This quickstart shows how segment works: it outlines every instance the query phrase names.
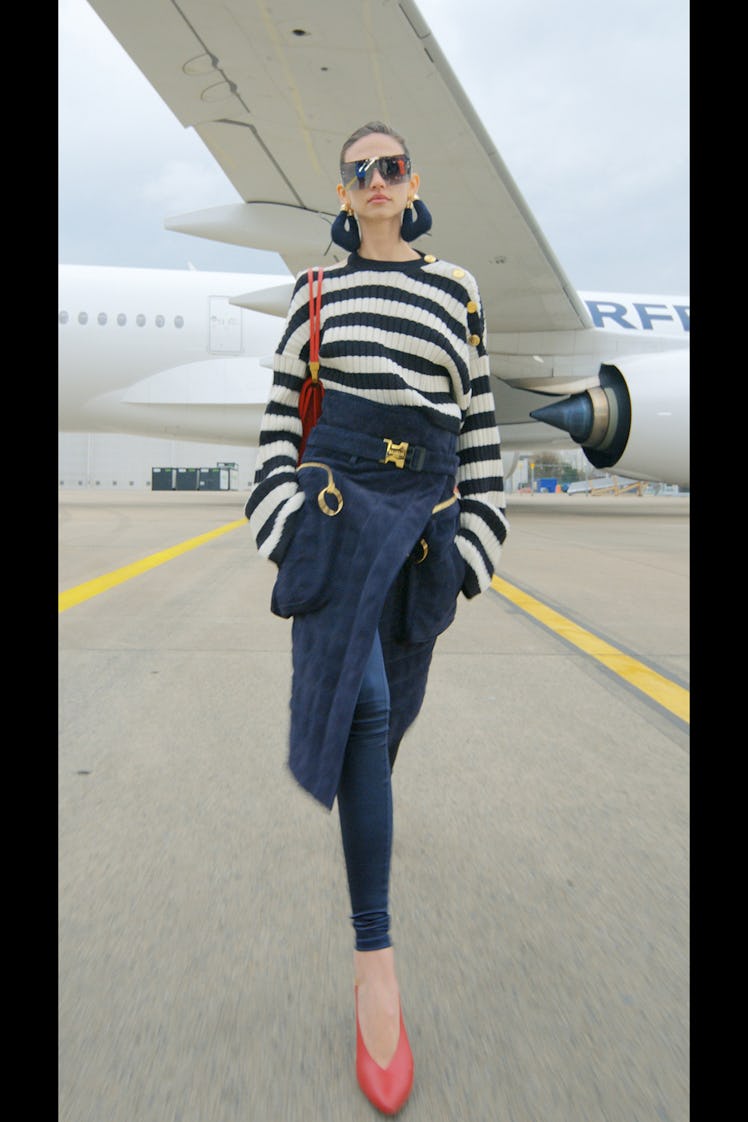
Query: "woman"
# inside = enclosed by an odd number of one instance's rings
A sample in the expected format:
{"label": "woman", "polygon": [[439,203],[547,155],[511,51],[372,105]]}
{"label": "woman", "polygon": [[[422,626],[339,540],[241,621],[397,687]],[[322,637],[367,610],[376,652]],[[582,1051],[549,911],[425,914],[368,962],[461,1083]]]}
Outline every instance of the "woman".
{"label": "woman", "polygon": [[255,479],[245,510],[260,553],[279,565],[270,610],[294,620],[289,765],[299,784],[330,810],[337,799],[355,935],[356,1076],[364,1093],[382,1113],[395,1114],[410,1095],[414,1064],[403,1021],[389,926],[388,900],[392,835],[391,773],[401,738],[421,709],[435,639],[453,620],[460,591],[469,599],[489,587],[507,531],[499,438],[490,383],[481,300],[474,277],[461,268],[415,250],[409,242],[429,230],[432,219],[417,194],[419,184],[404,139],[382,122],[370,122],[354,132],[341,149],[340,214],[332,226],[333,240],[352,251],[345,261],[323,269],[319,340],[320,375],[325,389],[322,414],[296,466],[302,436],[298,399],[310,356],[309,286],[306,271],[297,277],[283,335],[275,355],[273,385],[262,424]]}

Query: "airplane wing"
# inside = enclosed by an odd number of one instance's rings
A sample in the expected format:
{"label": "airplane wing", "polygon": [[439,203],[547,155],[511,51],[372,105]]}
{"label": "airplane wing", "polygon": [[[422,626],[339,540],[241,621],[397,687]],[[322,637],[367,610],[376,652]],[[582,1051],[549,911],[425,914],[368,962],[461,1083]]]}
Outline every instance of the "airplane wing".
{"label": "airplane wing", "polygon": [[592,327],[589,313],[563,271],[413,0],[165,0],[89,0],[90,4],[183,125],[196,130],[245,203],[170,220],[168,228],[279,253],[291,272],[343,258],[345,252],[331,242],[328,229],[338,210],[336,187],[341,143],[358,126],[372,119],[385,121],[405,136],[422,183],[420,192],[434,218],[432,233],[418,242],[419,248],[468,268],[478,279],[490,333],[573,331]]}

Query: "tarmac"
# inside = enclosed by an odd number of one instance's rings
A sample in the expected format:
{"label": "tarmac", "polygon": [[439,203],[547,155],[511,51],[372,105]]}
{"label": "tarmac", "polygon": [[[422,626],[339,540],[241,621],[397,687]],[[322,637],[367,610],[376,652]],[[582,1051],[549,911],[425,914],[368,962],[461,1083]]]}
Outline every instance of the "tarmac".
{"label": "tarmac", "polygon": [[[639,686],[648,673],[689,695],[689,497],[673,496],[510,495],[510,531],[499,576],[526,599],[491,590],[461,602],[454,625],[438,640],[424,708],[401,746],[395,769],[391,925],[404,1013],[415,1061],[415,1089],[399,1117],[405,1122],[686,1122],[689,1110],[689,725]],[[380,1117],[356,1086],[351,927],[338,821],[296,786],[286,766],[291,625],[268,611],[275,567],[258,557],[243,515],[245,492],[84,491],[59,493],[59,678],[58,955],[59,1122],[367,1122]],[[603,661],[574,642],[579,629],[621,655]],[[528,602],[547,605],[547,618],[524,610]]]}

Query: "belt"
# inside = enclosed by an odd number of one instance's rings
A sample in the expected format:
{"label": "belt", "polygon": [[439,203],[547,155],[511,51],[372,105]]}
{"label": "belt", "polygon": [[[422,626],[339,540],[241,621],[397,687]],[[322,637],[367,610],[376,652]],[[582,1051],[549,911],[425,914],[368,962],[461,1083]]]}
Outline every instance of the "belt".
{"label": "belt", "polygon": [[457,456],[404,441],[398,442],[388,437],[380,438],[364,433],[353,432],[318,422],[310,438],[317,450],[322,447],[385,464],[392,463],[398,468],[405,468],[412,471],[442,474],[455,472],[458,464]]}

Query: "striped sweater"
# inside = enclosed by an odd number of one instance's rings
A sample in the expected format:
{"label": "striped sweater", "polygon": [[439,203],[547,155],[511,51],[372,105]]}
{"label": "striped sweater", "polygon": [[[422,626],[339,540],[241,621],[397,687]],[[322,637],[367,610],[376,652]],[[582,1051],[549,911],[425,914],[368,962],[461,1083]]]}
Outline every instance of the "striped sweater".
{"label": "striped sweater", "polygon": [[[500,444],[490,384],[483,309],[476,281],[468,271],[429,255],[406,262],[366,261],[353,252],[346,261],[324,268],[320,330],[320,376],[326,388],[363,397],[380,404],[412,407],[423,411],[433,422],[457,434],[460,519],[456,544],[467,565],[463,593],[469,598],[487,588],[498,565],[507,529]],[[307,372],[309,352],[309,294],[306,270],[296,280],[282,337],[275,354],[273,384],[261,427],[255,477],[245,511],[260,554],[279,564],[293,535],[294,516],[305,500],[295,475],[302,428],[298,413],[299,391]]]}

